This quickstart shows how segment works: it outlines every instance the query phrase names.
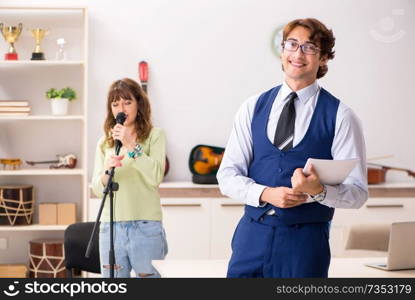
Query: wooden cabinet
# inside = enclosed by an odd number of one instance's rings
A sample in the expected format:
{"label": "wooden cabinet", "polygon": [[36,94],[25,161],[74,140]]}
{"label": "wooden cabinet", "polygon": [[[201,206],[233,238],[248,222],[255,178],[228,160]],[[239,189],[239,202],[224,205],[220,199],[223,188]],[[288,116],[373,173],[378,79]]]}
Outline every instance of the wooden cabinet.
{"label": "wooden cabinet", "polygon": [[244,211],[244,204],[228,198],[216,198],[211,200],[211,204],[212,208],[210,221],[211,230],[211,234],[210,238],[211,242],[211,246],[210,259],[228,259],[231,255],[231,241],[236,227]]}
{"label": "wooden cabinet", "polygon": [[359,209],[336,209],[334,218],[333,219],[333,225],[365,224],[382,223],[389,223],[403,221],[415,221],[415,199],[411,198],[369,198],[367,202]]}
{"label": "wooden cabinet", "polygon": [[165,228],[169,251],[166,259],[198,259],[209,258],[211,241],[210,238],[210,209],[211,199],[201,198],[161,198],[163,218],[163,224]]}
{"label": "wooden cabinet", "polygon": [[[231,254],[231,241],[235,229],[244,209],[243,203],[222,196],[216,185],[198,185],[187,182],[170,182],[161,184],[160,189],[164,225],[169,245],[169,253],[166,259],[229,259]],[[336,209],[335,215],[331,225],[330,243],[333,257],[338,256],[343,250],[347,236],[349,226],[353,224],[388,223],[403,221],[415,221],[415,187],[395,185],[391,187],[383,186],[371,188],[372,193],[377,197],[371,197],[361,209]],[[90,220],[94,220],[99,207],[100,199],[97,203],[90,202]],[[388,197],[382,197],[382,189]]]}
{"label": "wooden cabinet", "polygon": [[[166,233],[166,237],[168,244],[168,250],[167,259],[185,259],[187,258],[198,259],[210,258],[211,239],[210,241],[211,231],[210,225],[211,221],[210,213],[211,209],[211,199],[203,198],[161,198],[162,211],[163,217],[163,223]],[[89,199],[88,218],[89,221],[95,221],[102,199],[94,198]]]}
{"label": "wooden cabinet", "polygon": [[[163,215],[163,225],[165,229],[169,250],[166,259],[226,259],[230,257],[231,253],[230,243],[235,229],[238,222],[243,213],[243,204],[228,198],[161,198],[162,211]],[[101,199],[95,198],[89,200],[88,221],[94,221],[98,212],[101,201]]]}
{"label": "wooden cabinet", "polygon": [[[185,259],[198,257],[203,259],[220,258],[228,258],[230,255],[230,241],[237,223],[243,211],[243,205],[231,199],[223,197],[218,189],[217,185],[208,185],[194,184],[190,182],[167,182],[161,184],[159,191],[162,198],[164,224],[166,231],[169,244],[169,254],[166,259],[172,259],[178,257]],[[193,212],[186,206],[180,207],[171,206],[171,201],[177,201],[184,204],[189,202],[196,203],[195,201],[200,201],[200,207],[192,210],[197,214],[192,216]],[[193,220],[193,223],[182,224],[181,219],[186,220]],[[195,245],[196,242],[200,242],[200,245]],[[202,211],[204,215],[199,215]],[[196,229],[201,227],[201,231]]]}
{"label": "wooden cabinet", "polygon": [[336,209],[331,228],[330,241],[333,256],[338,256],[342,254],[348,235],[348,230],[350,225],[365,224],[391,224],[395,222],[415,221],[415,197],[399,197],[393,198],[389,197],[385,198],[377,197],[372,197],[359,209]]}

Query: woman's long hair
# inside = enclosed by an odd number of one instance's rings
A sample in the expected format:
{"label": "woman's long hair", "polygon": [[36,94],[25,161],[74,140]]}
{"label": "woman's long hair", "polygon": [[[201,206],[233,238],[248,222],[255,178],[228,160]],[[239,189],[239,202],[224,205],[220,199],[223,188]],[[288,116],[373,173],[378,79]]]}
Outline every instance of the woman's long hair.
{"label": "woman's long hair", "polygon": [[112,103],[121,99],[130,99],[137,102],[137,116],[135,122],[135,127],[137,135],[137,142],[142,142],[147,139],[153,126],[151,120],[151,109],[148,97],[139,84],[135,81],[125,77],[124,79],[118,80],[112,83],[109,89],[107,100],[107,116],[104,125],[104,130],[107,144],[110,148],[114,147],[114,141],[111,134],[111,129],[116,125],[116,121],[112,113]]}

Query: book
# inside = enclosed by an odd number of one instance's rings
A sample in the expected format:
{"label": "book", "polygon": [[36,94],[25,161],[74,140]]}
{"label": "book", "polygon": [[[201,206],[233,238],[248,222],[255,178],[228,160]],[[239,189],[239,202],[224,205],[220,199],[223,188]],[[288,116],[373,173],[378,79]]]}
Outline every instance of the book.
{"label": "book", "polygon": [[26,100],[0,100],[0,107],[5,106],[28,106],[29,104],[30,103]]}
{"label": "book", "polygon": [[0,112],[30,112],[31,108],[32,107],[26,106],[0,106]]}

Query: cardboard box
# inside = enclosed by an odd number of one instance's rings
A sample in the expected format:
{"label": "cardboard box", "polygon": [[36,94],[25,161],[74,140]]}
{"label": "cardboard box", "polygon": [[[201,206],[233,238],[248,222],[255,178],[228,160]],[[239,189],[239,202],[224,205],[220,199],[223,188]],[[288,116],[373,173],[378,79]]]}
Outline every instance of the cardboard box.
{"label": "cardboard box", "polygon": [[0,264],[0,278],[27,278],[28,272],[27,266],[23,264]]}
{"label": "cardboard box", "polygon": [[57,224],[60,225],[67,225],[71,224],[76,223],[76,204],[74,203],[58,203],[57,206]]}
{"label": "cardboard box", "polygon": [[57,223],[57,207],[56,203],[40,203],[39,206],[39,224],[42,225],[56,225]]}

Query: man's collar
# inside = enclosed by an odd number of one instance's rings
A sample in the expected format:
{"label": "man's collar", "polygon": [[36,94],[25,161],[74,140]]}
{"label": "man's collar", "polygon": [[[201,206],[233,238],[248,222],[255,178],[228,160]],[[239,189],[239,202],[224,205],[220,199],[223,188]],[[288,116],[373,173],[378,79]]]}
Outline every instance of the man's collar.
{"label": "man's collar", "polygon": [[[296,91],[297,94],[300,102],[302,103],[306,103],[309,99],[317,93],[320,88],[318,84],[317,80],[313,82],[313,83],[306,87],[300,90]],[[294,92],[292,90],[285,81],[282,85],[280,93],[281,97],[280,100],[285,100],[291,92]]]}

